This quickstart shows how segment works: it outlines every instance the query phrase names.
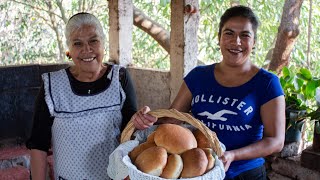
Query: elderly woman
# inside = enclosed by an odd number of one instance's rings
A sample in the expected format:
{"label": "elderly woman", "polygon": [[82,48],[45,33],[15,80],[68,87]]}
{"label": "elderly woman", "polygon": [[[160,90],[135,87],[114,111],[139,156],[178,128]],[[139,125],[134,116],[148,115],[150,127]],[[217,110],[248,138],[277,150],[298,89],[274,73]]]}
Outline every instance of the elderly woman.
{"label": "elderly woman", "polygon": [[103,64],[105,36],[103,29],[98,19],[90,13],[78,13],[70,18],[66,26],[65,34],[67,43],[69,50],[68,57],[72,59],[74,65],[68,68],[55,72],[47,73],[42,76],[44,84],[41,89],[37,99],[32,134],[27,143],[27,147],[31,150],[31,172],[33,180],[41,180],[45,179],[46,173],[46,161],[47,153],[52,144],[53,155],[54,159],[54,170],[56,179],[93,179],[97,180],[102,179],[108,179],[107,172],[108,159],[109,155],[119,144],[118,140],[120,132],[136,111],[136,98],[131,79],[126,69],[117,65]]}
{"label": "elderly woman", "polygon": [[[194,116],[216,133],[219,139],[226,147],[226,151],[221,158],[224,164],[226,172],[226,179],[239,179],[262,180],[266,179],[266,174],[264,166],[264,157],[282,149],[284,143],[285,127],[285,106],[284,95],[279,80],[277,76],[253,64],[250,59],[250,55],[256,42],[257,37],[258,19],[249,7],[241,6],[237,6],[228,9],[222,16],[220,20],[218,38],[219,36],[219,44],[223,58],[221,62],[205,66],[196,67],[186,76],[178,94],[171,106],[171,107],[183,112],[187,112],[191,111]],[[134,122],[136,127],[140,129],[146,128],[152,125],[157,119],[147,114],[149,108],[144,108],[135,115]]]}

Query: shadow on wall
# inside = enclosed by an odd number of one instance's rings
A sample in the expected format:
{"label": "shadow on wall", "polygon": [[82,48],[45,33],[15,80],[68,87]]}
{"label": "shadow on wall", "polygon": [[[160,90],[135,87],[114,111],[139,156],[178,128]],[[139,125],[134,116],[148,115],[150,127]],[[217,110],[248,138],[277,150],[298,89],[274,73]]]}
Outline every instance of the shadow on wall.
{"label": "shadow on wall", "polygon": [[41,85],[41,74],[47,72],[58,70],[70,66],[67,64],[57,64],[53,65],[36,65],[14,66],[0,67],[0,136],[0,148],[8,146],[20,145],[24,143],[31,133],[33,112],[35,99]]}

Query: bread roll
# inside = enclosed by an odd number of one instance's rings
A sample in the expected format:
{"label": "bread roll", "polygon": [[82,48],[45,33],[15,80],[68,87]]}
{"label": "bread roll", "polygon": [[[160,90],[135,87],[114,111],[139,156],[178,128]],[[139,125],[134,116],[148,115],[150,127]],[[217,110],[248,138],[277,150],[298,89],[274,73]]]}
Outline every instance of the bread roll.
{"label": "bread roll", "polygon": [[202,149],[198,148],[194,148],[183,153],[181,156],[183,160],[183,169],[181,174],[181,178],[190,178],[200,176],[204,174],[207,168],[208,162],[208,160],[205,153]]}
{"label": "bread roll", "polygon": [[161,173],[160,177],[168,179],[175,179],[179,178],[180,175],[182,171],[183,167],[183,162],[181,156],[176,154],[173,154],[169,155],[166,166],[165,167],[162,174]]}
{"label": "bread roll", "polygon": [[154,143],[154,139],[155,131],[150,134],[149,135],[147,138],[146,142],[149,142]]}
{"label": "bread roll", "polygon": [[157,128],[154,136],[154,140],[157,146],[159,146],[163,147],[171,154],[180,154],[190,149],[198,147],[197,146],[197,142],[194,136],[190,130],[181,126],[174,124],[163,124],[158,126],[158,128]]}
{"label": "bread roll", "polygon": [[145,173],[156,176],[160,176],[162,173],[165,166],[167,162],[167,152],[164,148],[155,146],[153,147],[151,147],[143,151],[136,159],[135,164],[139,170],[140,170]]}
{"label": "bread roll", "polygon": [[209,171],[214,167],[215,163],[215,159],[213,155],[213,150],[210,148],[203,148],[204,151],[207,157],[208,161],[208,163],[207,168],[205,172],[208,172]]}
{"label": "bread roll", "polygon": [[145,150],[151,147],[155,146],[157,145],[153,142],[151,143],[147,142],[144,142],[146,143],[142,143],[134,148],[130,153],[129,151],[129,156],[132,162],[134,162],[139,154],[140,154]]}
{"label": "bread roll", "polygon": [[210,143],[209,141],[203,133],[198,129],[193,132],[193,133],[197,141],[197,147],[200,148],[211,148]]}

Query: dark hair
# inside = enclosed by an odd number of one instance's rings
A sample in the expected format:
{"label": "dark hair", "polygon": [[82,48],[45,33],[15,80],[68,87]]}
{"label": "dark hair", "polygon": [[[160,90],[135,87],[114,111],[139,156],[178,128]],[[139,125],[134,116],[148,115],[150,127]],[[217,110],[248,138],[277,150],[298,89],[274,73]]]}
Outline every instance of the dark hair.
{"label": "dark hair", "polygon": [[245,6],[239,5],[237,6],[232,7],[228,9],[227,9],[221,17],[220,19],[218,36],[220,40],[221,35],[221,31],[225,23],[230,19],[234,17],[243,17],[249,19],[252,25],[252,26],[254,33],[254,37],[255,41],[257,37],[256,33],[259,25],[259,21],[257,17],[254,13],[251,8]]}

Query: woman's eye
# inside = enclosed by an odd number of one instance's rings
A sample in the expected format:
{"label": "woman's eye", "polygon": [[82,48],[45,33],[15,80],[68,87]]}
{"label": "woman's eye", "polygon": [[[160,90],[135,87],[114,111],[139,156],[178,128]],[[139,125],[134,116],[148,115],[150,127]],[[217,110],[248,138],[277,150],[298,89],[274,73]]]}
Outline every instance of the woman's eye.
{"label": "woman's eye", "polygon": [[92,45],[94,45],[98,43],[99,41],[96,39],[92,39],[94,40],[90,40],[89,43]]}
{"label": "woman's eye", "polygon": [[230,31],[226,31],[225,33],[224,31],[224,35],[228,37],[232,37],[234,34],[234,33]]}
{"label": "woman's eye", "polygon": [[74,42],[74,44],[72,45],[77,46],[81,46],[81,43],[79,42]]}
{"label": "woman's eye", "polygon": [[242,36],[246,38],[251,37],[249,34],[243,34]]}

